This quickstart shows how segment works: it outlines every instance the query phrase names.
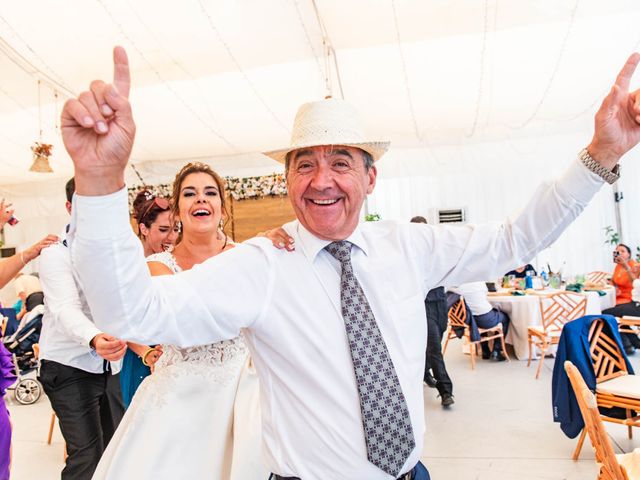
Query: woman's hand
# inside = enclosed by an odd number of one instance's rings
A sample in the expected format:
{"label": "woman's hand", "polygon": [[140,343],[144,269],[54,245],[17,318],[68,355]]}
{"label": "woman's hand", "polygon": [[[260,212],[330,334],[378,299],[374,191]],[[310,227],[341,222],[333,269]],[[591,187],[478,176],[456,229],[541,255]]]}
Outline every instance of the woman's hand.
{"label": "woman's hand", "polygon": [[288,251],[295,251],[295,240],[281,227],[279,227],[274,229],[259,233],[257,236],[262,236],[267,238],[272,241],[274,247],[280,249],[284,248]]}
{"label": "woman's hand", "polygon": [[157,362],[163,353],[161,345],[158,345],[152,348],[149,348],[143,357],[143,363],[149,367],[152,373],[154,372],[156,362]]}
{"label": "woman's hand", "polygon": [[25,265],[32,260],[39,256],[43,248],[45,248],[59,241],[58,236],[50,234],[48,235],[37,243],[28,248],[21,253],[21,259]]}

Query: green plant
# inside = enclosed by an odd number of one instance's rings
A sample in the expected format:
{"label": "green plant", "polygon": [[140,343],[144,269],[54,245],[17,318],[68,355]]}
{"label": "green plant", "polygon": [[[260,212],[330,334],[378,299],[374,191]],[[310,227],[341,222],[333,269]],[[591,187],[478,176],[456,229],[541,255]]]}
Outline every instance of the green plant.
{"label": "green plant", "polygon": [[605,232],[605,244],[610,245],[616,245],[621,242],[620,241],[620,237],[618,232],[614,230],[611,226],[608,226],[604,228]]}
{"label": "green plant", "polygon": [[377,213],[373,213],[371,214],[366,214],[365,217],[365,221],[370,222],[380,221],[381,220],[381,216]]}
{"label": "green plant", "polygon": [[636,249],[635,261],[639,263],[640,263],[640,246],[637,246]]}

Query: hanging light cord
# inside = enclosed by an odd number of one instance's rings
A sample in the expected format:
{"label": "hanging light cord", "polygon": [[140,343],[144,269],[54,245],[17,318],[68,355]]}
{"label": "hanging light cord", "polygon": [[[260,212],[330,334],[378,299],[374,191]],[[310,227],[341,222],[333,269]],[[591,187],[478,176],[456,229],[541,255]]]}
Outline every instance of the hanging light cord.
{"label": "hanging light cord", "polygon": [[479,117],[483,94],[483,89],[485,73],[485,64],[486,50],[488,31],[488,0],[485,0],[484,5],[484,20],[482,44],[480,59],[480,72],[477,93],[477,98],[473,123],[470,131],[467,135],[467,137],[473,137],[477,128]]}
{"label": "hanging light cord", "polygon": [[317,66],[320,76],[323,82],[328,94],[329,92],[328,79],[326,74],[324,71],[318,56],[313,46],[309,32],[303,20],[302,14],[299,5],[298,0],[293,0],[298,19],[301,26],[305,35],[308,46]]}
{"label": "hanging light cord", "polygon": [[402,68],[403,77],[405,85],[405,89],[409,106],[410,113],[415,135],[419,142],[423,143],[424,139],[420,132],[418,125],[415,109],[410,88],[406,62],[404,55],[401,38],[395,1],[391,0],[396,37]]}
{"label": "hanging light cord", "polygon": [[236,151],[239,149],[231,143],[207,122],[202,117],[199,113],[192,108],[170,83],[166,81],[160,73],[146,57],[142,51],[133,40],[126,32],[120,23],[119,24],[112,13],[102,0],[98,0],[98,2],[103,8],[114,24],[117,26],[121,33],[137,52],[141,59],[145,62],[147,66],[164,85],[191,114],[208,130],[215,136],[227,145],[232,150]]}
{"label": "hanging light cord", "polygon": [[566,32],[564,37],[551,75],[548,81],[542,96],[530,116],[521,124],[510,128],[515,129],[521,129],[527,126],[538,114],[542,106],[546,100],[553,84],[565,53],[568,42],[574,23],[579,4],[579,0],[576,0],[568,23]]}
{"label": "hanging light cord", "polygon": [[327,31],[318,7],[315,0],[311,0],[322,37],[325,70],[325,85],[329,97],[333,97],[333,87],[331,81],[331,63],[333,67],[338,84],[341,98],[345,99],[337,55]]}
{"label": "hanging light cord", "polygon": [[214,23],[208,11],[201,0],[198,0],[200,6],[203,13],[207,19],[210,28],[218,40],[222,45],[226,51],[228,56],[234,65],[256,97],[262,104],[278,125],[284,129],[287,133],[291,133],[289,130],[277,116],[260,93],[255,85],[251,80],[243,69],[227,43],[222,36],[219,30]]}

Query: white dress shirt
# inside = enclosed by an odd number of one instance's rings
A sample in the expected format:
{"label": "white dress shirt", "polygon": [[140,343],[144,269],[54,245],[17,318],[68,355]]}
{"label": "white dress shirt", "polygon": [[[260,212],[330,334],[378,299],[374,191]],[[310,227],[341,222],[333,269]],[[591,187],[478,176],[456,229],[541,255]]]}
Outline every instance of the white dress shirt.
{"label": "white dress shirt", "polygon": [[458,287],[451,287],[449,290],[463,296],[470,309],[472,314],[477,317],[478,316],[483,315],[491,311],[493,307],[487,300],[487,294],[488,290],[485,282],[472,282],[470,283],[463,284]]}
{"label": "white dress shirt", "polygon": [[[150,277],[141,246],[129,226],[126,188],[107,196],[74,198],[72,258],[98,326],[116,335],[145,344],[166,343],[187,346],[235,338],[243,328],[260,378],[264,452],[268,467],[279,475],[298,476],[305,480],[388,480],[393,478],[368,462],[355,377],[340,305],[340,265],[324,248],[329,242],[316,238],[295,221],[285,226],[296,242],[295,253],[275,249],[267,238],[251,239],[228,252],[193,267],[190,271],[171,276]],[[409,223],[381,222],[361,224],[348,239],[354,244],[351,263],[369,301],[389,351],[406,398],[417,445],[401,470],[409,471],[421,458],[424,432],[423,375],[427,331],[424,300],[429,289],[442,284],[454,285],[482,278],[492,278],[516,264],[525,264],[536,252],[548,246],[580,212],[604,182],[576,161],[559,181],[540,187],[527,209],[504,224],[437,226]]]}
{"label": "white dress shirt", "polygon": [[[102,332],[93,322],[88,304],[73,275],[70,251],[62,242],[66,237],[63,232],[60,242],[52,245],[42,250],[39,263],[40,270],[39,275],[45,299],[45,304],[40,341],[40,359],[53,361],[92,373],[104,373],[109,363],[97,354],[89,345],[94,336]],[[115,374],[120,371],[121,361],[111,362],[110,370]]]}

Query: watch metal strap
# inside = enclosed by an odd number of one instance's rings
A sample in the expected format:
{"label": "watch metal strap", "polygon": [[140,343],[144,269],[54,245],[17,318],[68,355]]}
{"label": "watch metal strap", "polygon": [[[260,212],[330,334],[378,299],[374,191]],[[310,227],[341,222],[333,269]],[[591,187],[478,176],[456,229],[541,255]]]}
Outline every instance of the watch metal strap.
{"label": "watch metal strap", "polygon": [[586,147],[579,153],[579,157],[582,163],[591,171],[599,176],[608,183],[611,184],[615,183],[620,177],[619,166],[617,165],[611,170],[599,164],[596,160],[592,158]]}

